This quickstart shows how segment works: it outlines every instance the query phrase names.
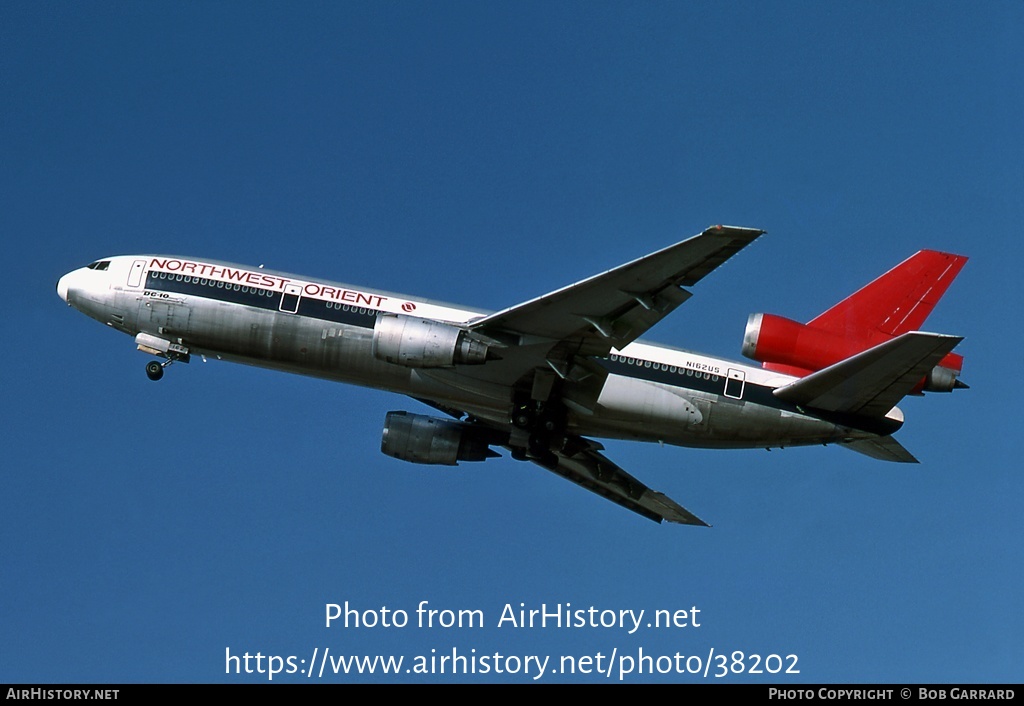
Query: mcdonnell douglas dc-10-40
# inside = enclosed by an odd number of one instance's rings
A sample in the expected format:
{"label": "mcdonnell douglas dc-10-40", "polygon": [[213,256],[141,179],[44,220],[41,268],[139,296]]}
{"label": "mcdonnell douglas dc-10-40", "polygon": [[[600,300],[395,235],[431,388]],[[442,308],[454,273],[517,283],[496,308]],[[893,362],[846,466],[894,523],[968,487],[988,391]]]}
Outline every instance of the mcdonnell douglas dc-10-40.
{"label": "mcdonnell douglas dc-10-40", "polygon": [[505,447],[514,459],[530,461],[650,519],[695,525],[707,524],[663,494],[652,490],[604,456],[599,438],[661,442],[678,446],[726,449],[836,444],[888,462],[917,462],[892,436],[905,421],[897,403],[905,396],[961,388],[962,357],[952,352],[962,338],[918,330],[968,258],[930,250],[920,251],[806,324],[766,313],[749,316],[741,353],[763,365],[757,367],[639,340],[640,336],[691,297],[692,286],[763,233],[757,229],[716,225],[691,238],[550,293],[493,313],[392,293],[211,260],[172,256],[128,255],[105,258],[62,276],[56,287],[61,298],[85,314],[134,338],[138,349],[157,358],[145,366],[150,379],[159,380],[168,364],[200,355],[382,389],[414,397],[439,411],[444,417],[392,411],[384,419],[382,452],[413,463],[450,465],[498,456],[495,447]]}

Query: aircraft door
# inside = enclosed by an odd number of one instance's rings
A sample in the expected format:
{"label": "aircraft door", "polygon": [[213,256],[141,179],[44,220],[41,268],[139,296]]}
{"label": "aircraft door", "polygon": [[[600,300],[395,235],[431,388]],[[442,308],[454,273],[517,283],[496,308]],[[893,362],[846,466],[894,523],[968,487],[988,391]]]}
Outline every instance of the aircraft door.
{"label": "aircraft door", "polygon": [[279,310],[286,313],[297,313],[301,297],[302,287],[297,284],[284,284],[284,290],[279,307]]}
{"label": "aircraft door", "polygon": [[145,260],[135,260],[132,264],[129,273],[127,283],[129,287],[136,288],[140,286],[142,282],[143,273],[145,268],[146,262]]}
{"label": "aircraft door", "polygon": [[738,399],[742,398],[745,386],[745,374],[742,370],[728,369],[728,374],[726,379],[724,395],[729,398]]}

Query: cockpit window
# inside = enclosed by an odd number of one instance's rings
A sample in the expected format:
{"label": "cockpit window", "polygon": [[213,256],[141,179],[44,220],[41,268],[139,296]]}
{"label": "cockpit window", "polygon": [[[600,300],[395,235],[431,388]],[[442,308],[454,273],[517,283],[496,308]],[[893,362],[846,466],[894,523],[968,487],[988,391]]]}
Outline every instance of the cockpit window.
{"label": "cockpit window", "polygon": [[88,265],[87,268],[92,270],[105,271],[109,268],[110,261],[97,261]]}

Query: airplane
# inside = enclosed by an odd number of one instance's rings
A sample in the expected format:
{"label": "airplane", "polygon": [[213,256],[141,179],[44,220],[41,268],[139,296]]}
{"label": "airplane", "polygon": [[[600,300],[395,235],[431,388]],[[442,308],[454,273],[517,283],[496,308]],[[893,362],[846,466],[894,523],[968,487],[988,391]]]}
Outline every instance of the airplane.
{"label": "airplane", "polygon": [[692,296],[689,289],[764,233],[761,229],[718,225],[668,247],[497,313],[216,260],[160,255],[122,255],[101,259],[59,277],[57,292],[69,306],[133,338],[138,349],[157,358],[146,363],[147,377],[159,381],[168,366],[196,355],[382,389],[415,398],[444,416],[391,411],[384,420],[381,449],[388,456],[418,464],[455,465],[500,456],[496,448],[553,472],[652,521],[704,526],[710,525],[662,493],[650,489],[604,455],[601,439],[633,440],[712,449],[767,448],[835,444],[883,461],[918,462],[892,435],[905,421],[898,404],[905,396],[967,388],[959,379],[964,358],[952,352],[962,337],[920,331],[921,326],[968,258],[931,250],[920,251],[806,324],[768,313],[749,316],[740,352],[761,367],[640,340],[642,335]]}

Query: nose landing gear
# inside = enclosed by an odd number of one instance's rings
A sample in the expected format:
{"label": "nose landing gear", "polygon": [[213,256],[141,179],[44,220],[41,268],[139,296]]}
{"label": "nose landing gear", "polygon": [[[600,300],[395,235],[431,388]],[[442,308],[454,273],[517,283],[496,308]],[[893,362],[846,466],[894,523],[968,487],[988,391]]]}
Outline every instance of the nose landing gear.
{"label": "nose landing gear", "polygon": [[163,377],[164,368],[176,361],[187,363],[191,360],[188,348],[180,343],[176,343],[145,333],[139,333],[136,337],[137,348],[141,351],[156,356],[164,358],[164,361],[151,361],[145,366],[146,373],[150,380],[157,381]]}
{"label": "nose landing gear", "polygon": [[147,363],[145,368],[146,373],[150,380],[157,381],[163,377],[164,369],[172,364],[176,361],[180,361],[185,363],[189,363],[189,356],[185,355],[174,355],[162,361],[151,361]]}
{"label": "nose landing gear", "polygon": [[151,361],[145,366],[146,373],[150,380],[157,381],[163,377],[165,367],[171,364],[174,361],[169,359],[162,363],[158,361]]}

